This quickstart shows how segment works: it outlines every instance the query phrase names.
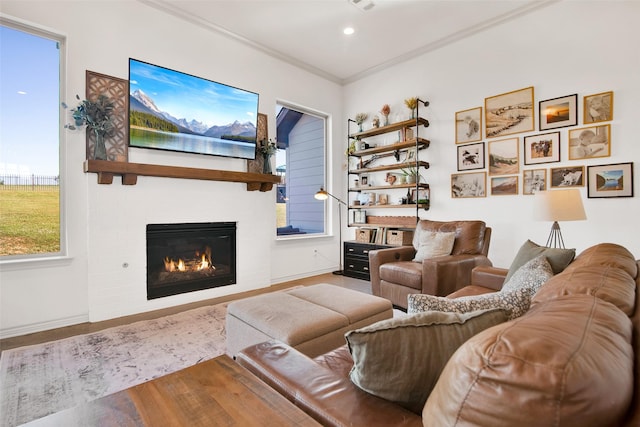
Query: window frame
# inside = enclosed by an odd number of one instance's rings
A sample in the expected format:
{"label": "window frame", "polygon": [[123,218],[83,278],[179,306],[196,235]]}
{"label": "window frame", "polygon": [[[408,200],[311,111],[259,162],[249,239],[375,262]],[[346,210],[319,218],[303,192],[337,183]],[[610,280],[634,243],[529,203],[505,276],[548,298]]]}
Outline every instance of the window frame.
{"label": "window frame", "polygon": [[[323,121],[323,156],[322,187],[326,189],[326,183],[328,174],[329,156],[329,145],[330,147],[329,135],[331,135],[330,128],[330,114],[292,102],[280,99],[276,99],[276,106],[287,108],[315,117]],[[276,234],[276,241],[284,241],[310,239],[323,238],[334,235],[329,231],[329,219],[328,210],[332,206],[333,200],[330,200],[329,203],[324,203],[323,212],[323,232],[319,233],[280,235]]]}
{"label": "window frame", "polygon": [[[66,149],[67,143],[64,125],[65,121],[65,114],[63,108],[59,106],[58,113],[58,139],[59,191],[59,213],[60,229],[59,240],[60,248],[59,252],[12,255],[0,256],[0,264],[4,270],[21,270],[27,263],[29,268],[50,266],[69,263],[66,212]],[[17,18],[4,15],[0,15],[0,25],[19,31],[50,40],[57,43],[59,52],[58,105],[64,99],[66,92],[66,73],[67,57],[66,52],[67,38],[64,34],[43,26]]]}

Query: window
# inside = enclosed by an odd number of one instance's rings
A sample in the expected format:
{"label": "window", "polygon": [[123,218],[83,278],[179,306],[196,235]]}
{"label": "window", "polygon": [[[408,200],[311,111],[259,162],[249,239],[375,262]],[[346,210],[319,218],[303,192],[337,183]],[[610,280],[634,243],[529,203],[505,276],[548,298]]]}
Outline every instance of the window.
{"label": "window", "polygon": [[2,18],[0,22],[0,38],[2,45],[0,52],[0,201],[2,219],[0,223],[0,257],[14,256],[21,257],[49,254],[59,255],[62,251],[61,239],[60,190],[59,162],[61,118],[60,114],[61,38],[37,29]]}
{"label": "window", "polygon": [[278,104],[277,109],[277,131],[278,151],[276,155],[276,173],[282,176],[282,183],[277,186],[277,236],[325,234],[325,203],[314,198],[315,193],[324,185],[325,178],[326,128],[326,117],[290,105]]}

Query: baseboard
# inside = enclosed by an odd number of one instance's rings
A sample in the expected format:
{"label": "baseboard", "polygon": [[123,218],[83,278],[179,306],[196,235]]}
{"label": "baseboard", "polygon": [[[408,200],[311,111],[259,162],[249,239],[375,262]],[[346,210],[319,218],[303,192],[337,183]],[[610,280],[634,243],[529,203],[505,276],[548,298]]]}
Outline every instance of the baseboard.
{"label": "baseboard", "polygon": [[46,322],[38,323],[12,328],[0,329],[0,339],[5,339],[13,337],[25,335],[57,328],[69,326],[87,322],[89,321],[88,315],[80,315],[78,316],[64,318]]}
{"label": "baseboard", "polygon": [[315,276],[333,272],[337,269],[335,268],[331,268],[309,272],[302,274],[296,275],[282,276],[284,277],[273,278],[270,285],[274,285],[297,280],[304,279]]}

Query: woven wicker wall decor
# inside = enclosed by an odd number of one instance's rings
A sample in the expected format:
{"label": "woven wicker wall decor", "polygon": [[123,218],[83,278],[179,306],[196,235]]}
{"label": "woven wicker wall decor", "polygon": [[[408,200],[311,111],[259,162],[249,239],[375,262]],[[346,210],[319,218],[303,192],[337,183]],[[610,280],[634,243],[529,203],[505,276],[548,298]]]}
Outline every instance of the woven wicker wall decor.
{"label": "woven wicker wall decor", "polygon": [[[114,104],[114,111],[113,118],[115,129],[113,135],[105,139],[107,155],[107,159],[111,161],[119,161],[124,162],[128,161],[129,124],[128,119],[129,100],[128,91],[128,80],[114,77],[86,70],[86,99],[92,101],[96,101],[101,94],[107,95]],[[95,134],[87,129],[86,148],[87,159],[94,159]]]}

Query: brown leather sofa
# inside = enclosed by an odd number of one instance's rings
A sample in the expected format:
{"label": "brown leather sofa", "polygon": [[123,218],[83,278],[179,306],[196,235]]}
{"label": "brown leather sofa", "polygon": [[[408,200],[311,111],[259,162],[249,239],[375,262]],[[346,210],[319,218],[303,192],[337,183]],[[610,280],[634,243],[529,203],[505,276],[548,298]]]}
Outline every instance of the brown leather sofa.
{"label": "brown leather sofa", "polygon": [[[640,263],[623,247],[612,244],[599,244],[583,251],[564,271],[547,281],[533,298],[531,307],[525,315],[485,330],[471,338],[456,351],[445,367],[421,414],[414,413],[395,404],[364,392],[350,381],[349,372],[353,363],[346,345],[313,359],[280,342],[270,341],[246,348],[238,354],[237,361],[325,426],[484,426],[498,427],[579,426],[639,426],[640,421]],[[499,289],[506,274],[504,269],[481,267],[474,271],[471,286],[459,291],[456,295],[478,294]]]}
{"label": "brown leather sofa", "polygon": [[[459,221],[443,222],[422,220],[417,224],[414,240],[414,246],[406,246],[377,250],[369,252],[370,275],[372,294],[390,300],[394,306],[407,309],[407,295],[418,293],[440,296],[445,296],[469,284],[473,268],[483,265],[493,265],[488,258],[491,230],[483,221]],[[423,231],[456,232],[453,249],[450,255],[427,259],[421,262],[412,261],[416,254],[415,243]]]}

